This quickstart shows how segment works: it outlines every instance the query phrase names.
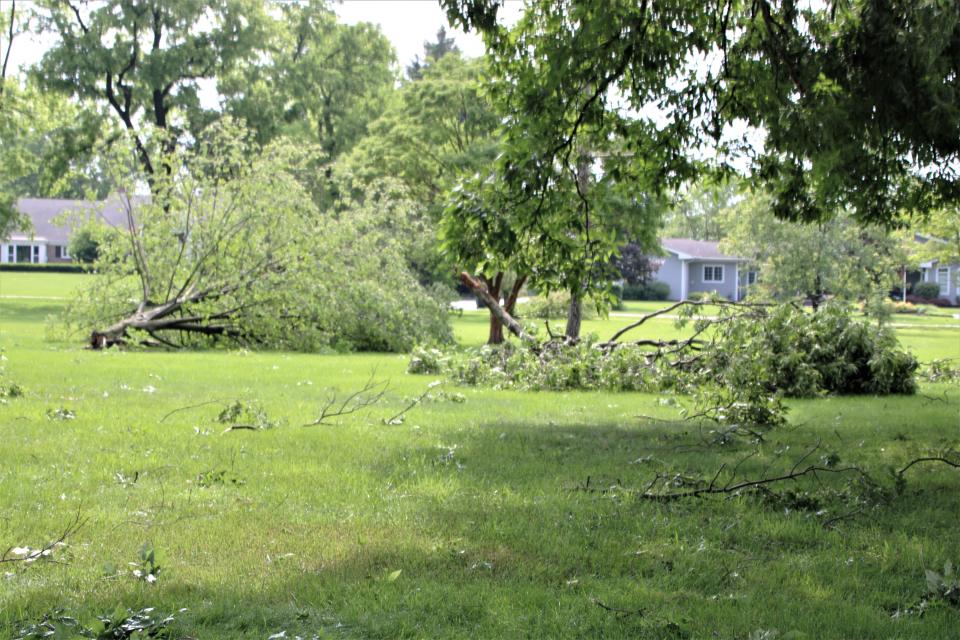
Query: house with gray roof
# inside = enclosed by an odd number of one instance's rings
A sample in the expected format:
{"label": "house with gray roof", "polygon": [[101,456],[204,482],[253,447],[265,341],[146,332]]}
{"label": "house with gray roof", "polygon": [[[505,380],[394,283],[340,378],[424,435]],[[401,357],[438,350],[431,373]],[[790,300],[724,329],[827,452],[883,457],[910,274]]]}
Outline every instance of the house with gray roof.
{"label": "house with gray roof", "polygon": [[745,270],[747,259],[726,254],[719,250],[719,242],[694,240],[683,238],[667,238],[660,241],[666,255],[658,260],[659,267],[652,277],[657,281],[667,284],[670,288],[669,300],[685,300],[695,293],[708,293],[715,292],[730,300],[737,301],[743,298],[747,287],[756,281],[756,272]]}
{"label": "house with gray roof", "polygon": [[119,197],[115,196],[101,202],[78,200],[27,198],[18,199],[16,209],[30,220],[32,228],[16,230],[7,237],[0,239],[0,263],[68,263],[72,261],[68,248],[72,229],[81,222],[95,220],[116,227],[126,227],[126,212]]}

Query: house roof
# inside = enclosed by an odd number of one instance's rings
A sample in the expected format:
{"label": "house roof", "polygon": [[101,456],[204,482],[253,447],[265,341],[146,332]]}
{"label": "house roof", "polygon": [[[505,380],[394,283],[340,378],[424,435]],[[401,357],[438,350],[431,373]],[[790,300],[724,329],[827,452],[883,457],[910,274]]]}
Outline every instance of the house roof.
{"label": "house roof", "polygon": [[730,255],[720,252],[718,241],[704,241],[685,238],[666,238],[661,240],[661,244],[666,251],[675,255],[682,260],[740,261],[746,261],[745,258]]}
{"label": "house roof", "polygon": [[14,239],[33,239],[53,244],[67,245],[71,228],[79,221],[75,218],[88,219],[94,218],[112,226],[126,226],[126,213],[118,196],[114,196],[104,201],[98,202],[81,200],[28,198],[22,198],[17,201],[15,208],[31,220],[34,229],[27,231],[19,230],[10,235]]}

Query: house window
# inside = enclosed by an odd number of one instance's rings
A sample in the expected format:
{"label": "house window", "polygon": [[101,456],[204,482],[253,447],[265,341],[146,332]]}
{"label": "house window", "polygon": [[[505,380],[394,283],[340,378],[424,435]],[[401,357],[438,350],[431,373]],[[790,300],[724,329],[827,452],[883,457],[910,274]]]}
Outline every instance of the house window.
{"label": "house window", "polygon": [[57,259],[69,259],[69,255],[67,250],[67,246],[59,245],[54,245],[54,257]]}
{"label": "house window", "polygon": [[722,265],[705,265],[703,268],[703,282],[718,283],[722,283],[724,280],[724,269]]}
{"label": "house window", "polygon": [[32,245],[32,256],[31,263],[40,263],[40,249],[39,245]]}
{"label": "house window", "polygon": [[945,297],[949,292],[949,268],[940,267],[937,271],[937,279],[940,289],[940,294]]}
{"label": "house window", "polygon": [[746,275],[746,284],[751,285],[755,284],[757,280],[757,275],[758,275],[756,271],[748,271]]}

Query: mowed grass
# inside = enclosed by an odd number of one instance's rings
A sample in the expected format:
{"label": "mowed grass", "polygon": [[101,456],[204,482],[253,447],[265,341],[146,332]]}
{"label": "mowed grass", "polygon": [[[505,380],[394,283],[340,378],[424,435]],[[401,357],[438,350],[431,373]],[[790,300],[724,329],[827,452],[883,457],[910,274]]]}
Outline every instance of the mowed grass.
{"label": "mowed grass", "polygon": [[[723,463],[731,467],[755,449],[746,443],[717,446],[703,442],[709,428],[678,422],[678,408],[653,394],[523,393],[443,387],[449,395],[410,409],[401,425],[382,424],[427,388],[433,377],[405,375],[406,356],[378,354],[322,355],[228,351],[198,353],[93,352],[45,339],[44,319],[64,302],[0,298],[0,337],[7,374],[25,387],[27,395],[0,406],[0,547],[40,545],[57,536],[79,511],[86,523],[51,562],[0,565],[0,638],[58,608],[85,619],[123,606],[177,612],[175,638],[264,638],[283,631],[291,638],[747,638],[765,630],[796,638],[954,638],[960,610],[943,605],[894,621],[892,611],[918,602],[925,592],[924,570],[960,562],[960,473],[941,464],[909,470],[905,492],[875,506],[824,504],[825,513],[768,503],[752,494],[658,504],[644,501],[618,487],[645,487],[655,472],[710,478]],[[772,434],[738,471],[748,477],[785,471],[819,442],[811,462],[836,454],[841,465],[862,465],[888,487],[887,467],[898,468],[914,457],[960,447],[960,390],[955,386],[925,384],[917,397],[831,398],[791,402],[790,426]],[[367,411],[307,428],[330,393],[358,389],[372,374],[390,384],[384,401]],[[902,342],[923,359],[960,356],[960,329],[897,328]],[[259,405],[278,426],[262,431],[224,431],[216,418],[224,404],[238,400]],[[155,585],[136,580],[130,572],[144,543],[155,547],[162,570]],[[486,315],[470,312],[454,322],[463,343],[483,343]],[[42,274],[35,287],[69,298],[76,276]],[[850,477],[828,477],[793,484],[795,491],[843,490]],[[614,317],[584,324],[604,338],[631,319]],[[0,290],[36,291],[10,274],[0,273]],[[643,336],[676,331],[671,321],[650,321]],[[72,411],[75,419],[53,419],[58,408]]]}

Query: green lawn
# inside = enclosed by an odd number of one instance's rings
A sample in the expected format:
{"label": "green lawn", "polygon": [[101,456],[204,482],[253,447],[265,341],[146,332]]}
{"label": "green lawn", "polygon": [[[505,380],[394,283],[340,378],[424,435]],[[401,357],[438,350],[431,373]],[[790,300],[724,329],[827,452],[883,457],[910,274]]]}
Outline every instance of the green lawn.
{"label": "green lawn", "polygon": [[[677,422],[678,410],[668,399],[646,394],[523,393],[444,387],[448,395],[409,410],[400,426],[382,424],[427,388],[432,377],[405,375],[406,356],[371,354],[336,356],[230,351],[199,353],[90,352],[78,345],[47,341],[44,323],[65,301],[0,297],[0,339],[7,372],[27,393],[0,406],[0,547],[44,544],[80,512],[86,523],[49,562],[0,565],[0,638],[58,608],[85,619],[123,607],[178,611],[174,638],[264,638],[282,631],[307,638],[946,638],[957,637],[958,609],[935,603],[921,616],[890,617],[897,608],[916,604],[925,593],[924,570],[960,563],[960,473],[944,466],[918,466],[909,472],[903,493],[862,505],[843,504],[843,494],[861,491],[846,474],[798,482],[784,502],[749,494],[659,504],[643,501],[618,486],[643,488],[655,472],[710,477],[724,463],[729,469],[754,449],[748,444],[705,444],[709,428]],[[864,465],[889,488],[887,470],[915,457],[960,448],[960,388],[926,383],[917,397],[845,397],[791,402],[790,427],[774,433],[738,471],[745,476],[785,471],[819,442],[808,460]],[[323,426],[300,427],[315,417],[332,388],[342,393],[360,387],[371,374],[390,383],[383,404]],[[84,276],[0,273],[0,295],[67,297]],[[960,356],[960,329],[898,328],[901,341],[923,359]],[[257,403],[277,425],[267,430],[223,432],[216,418],[224,403]],[[154,585],[138,580],[130,573],[144,543],[155,547],[162,569]],[[454,322],[458,339],[467,345],[484,342],[486,314],[468,312]],[[585,322],[585,329],[606,337],[630,317]],[[673,335],[672,321],[656,320],[642,335]]]}

